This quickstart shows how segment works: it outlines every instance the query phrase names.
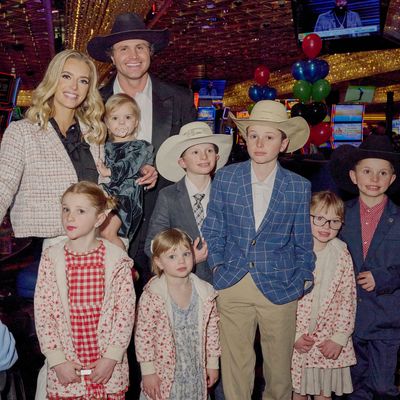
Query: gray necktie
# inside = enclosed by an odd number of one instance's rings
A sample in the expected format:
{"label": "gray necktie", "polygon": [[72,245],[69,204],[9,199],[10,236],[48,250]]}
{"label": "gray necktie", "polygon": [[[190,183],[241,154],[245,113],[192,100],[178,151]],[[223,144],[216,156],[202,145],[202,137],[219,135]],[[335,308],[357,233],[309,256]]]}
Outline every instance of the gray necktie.
{"label": "gray necktie", "polygon": [[201,202],[205,196],[205,194],[202,194],[198,193],[193,196],[195,200],[195,202],[193,206],[193,210],[196,222],[199,228],[201,228],[204,218],[204,210]]}

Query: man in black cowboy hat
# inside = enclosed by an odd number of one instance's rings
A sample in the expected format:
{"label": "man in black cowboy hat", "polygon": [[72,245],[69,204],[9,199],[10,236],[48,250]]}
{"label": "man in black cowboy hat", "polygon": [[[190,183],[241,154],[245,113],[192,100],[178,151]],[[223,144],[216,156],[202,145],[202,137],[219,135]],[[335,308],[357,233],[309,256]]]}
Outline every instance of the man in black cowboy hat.
{"label": "man in black cowboy hat", "polygon": [[[93,37],[88,43],[87,50],[90,56],[99,61],[106,62],[113,62],[117,71],[116,76],[105,86],[100,91],[105,101],[113,94],[123,92],[135,98],[141,110],[141,119],[138,132],[138,138],[146,140],[153,144],[156,153],[160,146],[169,136],[178,134],[181,126],[196,119],[197,114],[193,101],[193,96],[190,90],[164,82],[149,74],[149,69],[152,55],[164,49],[168,45],[169,34],[167,29],[159,30],[152,30],[147,28],[139,15],[132,13],[125,13],[117,16],[109,35]],[[141,251],[146,235],[148,221],[155,204],[157,193],[167,182],[160,179],[155,189],[146,194],[144,204],[144,216],[142,225],[131,247],[130,255],[135,256],[139,247],[139,254],[145,255]],[[136,256],[136,260],[140,265],[140,261]]]}
{"label": "man in black cowboy hat", "polygon": [[331,159],[331,170],[333,178],[339,187],[349,193],[358,194],[358,198],[346,202],[345,219],[340,235],[347,245],[352,257],[357,281],[357,308],[353,342],[358,363],[351,368],[351,372],[354,390],[347,398],[351,400],[398,400],[400,396],[399,388],[395,385],[395,377],[398,352],[400,348],[400,264],[399,259],[400,237],[400,209],[388,197],[386,193],[393,194],[400,191],[399,177],[400,173],[400,155],[395,152],[388,136],[384,135],[370,135],[358,148],[348,145],[341,146],[333,152]]}

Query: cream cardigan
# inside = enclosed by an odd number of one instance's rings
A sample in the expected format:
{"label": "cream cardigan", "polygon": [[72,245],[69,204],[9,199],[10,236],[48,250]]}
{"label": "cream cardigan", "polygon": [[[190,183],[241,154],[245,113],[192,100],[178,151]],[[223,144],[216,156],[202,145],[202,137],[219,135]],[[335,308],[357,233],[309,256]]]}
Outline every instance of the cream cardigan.
{"label": "cream cardigan", "polygon": [[[2,220],[7,210],[11,205],[11,221],[16,237],[25,237],[32,236],[49,238],[64,234],[61,222],[60,211],[61,211],[60,200],[61,196],[70,185],[77,182],[77,176],[72,163],[65,149],[54,128],[49,124],[45,131],[38,126],[25,119],[10,124],[3,136],[0,149],[0,221]],[[104,146],[92,144],[90,149],[95,161],[104,156]],[[81,124],[82,133],[85,134],[85,128]]]}
{"label": "cream cardigan", "polygon": [[[35,324],[41,350],[46,357],[47,383],[47,391],[53,395],[57,394],[61,396],[83,396],[86,390],[84,382],[70,384],[65,387],[60,384],[52,367],[67,360],[79,362],[73,346],[69,313],[67,282],[64,253],[65,239],[63,241],[45,250],[41,259],[34,300]],[[98,342],[101,355],[118,361],[111,377],[106,386],[106,393],[115,393],[125,389],[129,383],[128,361],[126,351],[130,340],[135,318],[135,294],[131,274],[132,261],[123,250],[103,239],[106,248],[105,263],[105,293],[98,328]],[[43,394],[37,398],[43,399]]]}

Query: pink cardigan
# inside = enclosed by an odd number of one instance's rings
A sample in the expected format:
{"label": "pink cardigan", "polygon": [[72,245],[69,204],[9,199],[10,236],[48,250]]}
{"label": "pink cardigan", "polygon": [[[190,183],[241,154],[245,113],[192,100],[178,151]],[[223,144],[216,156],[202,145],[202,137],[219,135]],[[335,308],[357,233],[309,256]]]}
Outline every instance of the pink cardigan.
{"label": "pink cardigan", "polygon": [[[3,136],[0,149],[0,164],[1,168],[0,181],[0,221],[2,220],[7,210],[11,205],[11,220],[16,238],[32,236],[48,238],[63,235],[64,231],[62,227],[60,215],[61,209],[60,202],[61,196],[70,185],[77,182],[77,176],[70,158],[56,132],[50,123],[45,131],[28,119],[10,123]],[[104,156],[104,145],[90,144],[90,150],[95,161]],[[87,128],[80,123],[83,135]]]}
{"label": "pink cardigan", "polygon": [[[168,400],[174,378],[175,366],[175,347],[172,326],[172,314],[171,301],[168,292],[167,284],[164,274],[159,278],[154,276],[145,287],[139,302],[135,336],[135,344],[137,359],[141,366],[142,375],[157,374],[161,380],[161,386],[162,400]],[[200,279],[195,274],[190,274],[190,278],[199,295],[201,304],[199,315],[199,328],[202,339],[205,394],[204,400],[207,400],[206,373],[206,368],[219,369],[218,362],[220,353],[218,322],[219,318],[217,312],[215,299],[217,294],[211,285]]]}
{"label": "pink cardigan", "polygon": [[[312,336],[316,341],[310,352],[302,354],[294,350],[292,361],[292,372],[293,388],[299,388],[302,368],[339,368],[354,365],[356,361],[351,336],[354,329],[356,306],[356,287],[352,260],[345,243],[336,238],[330,243],[338,256],[332,260],[331,268],[335,268],[335,274],[328,291],[323,298],[323,303],[318,313],[316,326]],[[296,329],[296,339],[308,331],[310,320],[313,295],[313,290],[298,301]],[[326,359],[316,346],[329,338],[344,347],[337,360]]]}
{"label": "pink cardigan", "polygon": [[[85,392],[85,382],[74,383],[64,387],[59,382],[53,367],[67,360],[79,362],[74,350],[69,316],[68,293],[64,253],[65,239],[63,241],[45,250],[40,263],[38,278],[35,291],[34,305],[36,330],[42,352],[46,358],[47,378],[47,391],[53,395],[57,394],[61,396],[83,396]],[[133,263],[124,251],[107,241],[103,240],[106,248],[105,289],[104,300],[98,327],[98,342],[102,356],[118,361],[111,378],[106,385],[106,393],[116,393],[126,388],[129,383],[129,371],[126,350],[130,341],[135,317],[135,294],[130,269]]]}

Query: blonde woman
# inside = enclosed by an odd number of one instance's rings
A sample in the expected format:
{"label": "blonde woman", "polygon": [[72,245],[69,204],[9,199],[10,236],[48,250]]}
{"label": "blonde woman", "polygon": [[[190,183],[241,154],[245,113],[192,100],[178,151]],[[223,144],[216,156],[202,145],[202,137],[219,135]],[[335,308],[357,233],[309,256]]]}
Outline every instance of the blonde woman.
{"label": "blonde woman", "polygon": [[[0,221],[11,204],[11,220],[16,237],[30,237],[53,238],[64,234],[60,220],[60,199],[63,192],[72,184],[82,180],[98,182],[99,176],[96,167],[96,162],[103,157],[103,146],[106,136],[106,128],[101,119],[104,109],[97,87],[97,75],[94,63],[83,53],[68,49],[57,54],[50,63],[42,81],[33,93],[32,104],[23,120],[11,123],[4,133],[0,149]],[[149,184],[148,173],[142,178],[144,184]]]}

